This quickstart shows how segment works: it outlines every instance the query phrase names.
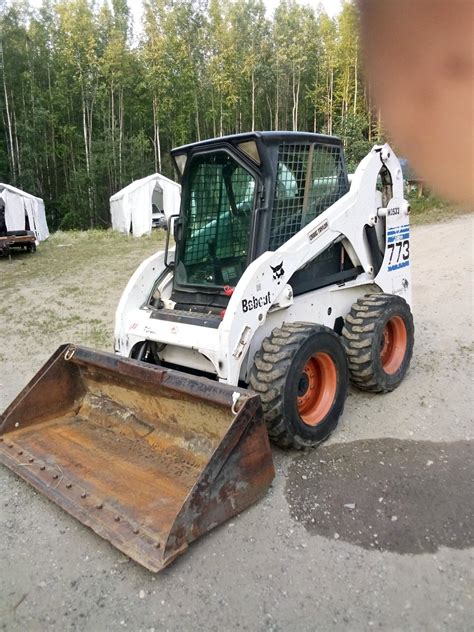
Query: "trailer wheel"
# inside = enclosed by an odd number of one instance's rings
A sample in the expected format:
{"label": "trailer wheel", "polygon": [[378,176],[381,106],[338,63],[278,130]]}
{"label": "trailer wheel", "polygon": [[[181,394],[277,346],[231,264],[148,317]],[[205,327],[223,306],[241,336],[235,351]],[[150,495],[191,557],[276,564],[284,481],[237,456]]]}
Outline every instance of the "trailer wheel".
{"label": "trailer wheel", "polygon": [[344,408],[349,379],[346,357],[339,338],[333,331],[323,326],[304,323],[283,323],[282,327],[273,330],[271,336],[264,339],[261,349],[256,355],[250,374],[250,387],[260,395],[266,424],[270,438],[281,447],[301,449],[314,446],[326,439],[335,428]]}
{"label": "trailer wheel", "polygon": [[412,314],[409,306],[404,299],[396,295],[372,294],[359,299],[352,305],[350,313],[347,315],[342,333],[342,339],[348,360],[351,380],[359,389],[374,392],[389,392],[398,387],[408,370],[412,355],[414,340],[414,327]]}

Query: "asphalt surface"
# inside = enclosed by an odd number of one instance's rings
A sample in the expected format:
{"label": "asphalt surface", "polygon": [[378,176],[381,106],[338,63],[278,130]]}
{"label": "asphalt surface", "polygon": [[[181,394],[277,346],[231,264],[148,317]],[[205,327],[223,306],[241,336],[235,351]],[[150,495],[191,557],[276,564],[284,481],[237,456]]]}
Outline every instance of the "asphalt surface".
{"label": "asphalt surface", "polygon": [[[351,389],[340,425],[329,441],[318,449],[306,453],[274,451],[277,476],[267,496],[261,502],[190,546],[185,555],[156,576],[131,561],[4,468],[0,466],[0,630],[16,631],[31,630],[249,630],[264,631],[309,630],[472,630],[474,618],[473,442],[472,349],[472,218],[463,217],[444,224],[413,229],[413,283],[416,341],[411,370],[400,388],[388,395],[368,395]],[[31,371],[7,358],[1,368],[8,373],[0,400],[3,408],[38,367],[32,362]]]}

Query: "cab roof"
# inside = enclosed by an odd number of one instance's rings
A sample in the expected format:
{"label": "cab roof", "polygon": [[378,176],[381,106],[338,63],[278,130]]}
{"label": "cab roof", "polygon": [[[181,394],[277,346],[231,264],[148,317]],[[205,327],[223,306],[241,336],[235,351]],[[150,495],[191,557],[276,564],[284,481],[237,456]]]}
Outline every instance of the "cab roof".
{"label": "cab roof", "polygon": [[337,146],[342,146],[342,142],[340,138],[334,136],[305,132],[281,131],[255,131],[213,138],[185,145],[172,149],[171,155],[186,153],[194,149],[205,148],[212,145],[225,144],[238,144],[254,140],[258,140],[266,145],[272,145],[284,143],[299,144],[322,143]]}

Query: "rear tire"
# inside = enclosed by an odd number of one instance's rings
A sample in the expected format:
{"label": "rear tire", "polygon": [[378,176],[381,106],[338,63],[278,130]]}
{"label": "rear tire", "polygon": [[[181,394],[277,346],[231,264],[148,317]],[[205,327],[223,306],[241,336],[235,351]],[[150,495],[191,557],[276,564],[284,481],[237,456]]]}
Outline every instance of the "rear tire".
{"label": "rear tire", "polygon": [[404,299],[398,296],[379,293],[365,296],[353,304],[350,312],[345,319],[345,325],[342,332],[342,341],[347,355],[352,383],[362,390],[373,392],[389,392],[398,387],[408,370],[412,355],[414,340],[414,325],[410,307]]}
{"label": "rear tire", "polygon": [[343,411],[347,392],[349,377],[345,353],[338,336],[331,330],[323,326],[304,323],[283,323],[282,327],[273,330],[271,336],[264,339],[260,351],[256,354],[250,374],[250,387],[260,395],[265,420],[270,438],[281,447],[301,449],[314,446],[326,439],[335,428]]}

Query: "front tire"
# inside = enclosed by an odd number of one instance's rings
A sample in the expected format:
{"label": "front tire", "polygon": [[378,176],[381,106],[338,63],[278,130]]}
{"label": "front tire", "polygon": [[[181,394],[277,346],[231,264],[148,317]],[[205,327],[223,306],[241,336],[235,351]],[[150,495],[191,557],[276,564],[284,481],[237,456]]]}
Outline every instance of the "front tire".
{"label": "front tire", "polygon": [[365,296],[352,305],[350,313],[347,315],[342,333],[342,341],[347,354],[352,383],[362,390],[373,392],[389,392],[398,387],[409,369],[414,343],[414,329],[413,318],[408,303],[400,296],[378,293]]}
{"label": "front tire", "polygon": [[349,378],[345,353],[338,336],[331,330],[323,326],[304,323],[283,323],[282,327],[273,330],[271,336],[264,339],[261,349],[256,355],[250,374],[250,387],[260,395],[265,420],[270,438],[281,447],[301,449],[314,446],[326,439],[337,425],[345,404]]}

